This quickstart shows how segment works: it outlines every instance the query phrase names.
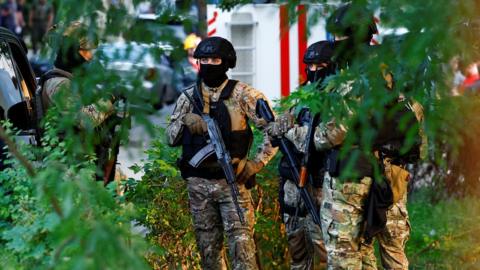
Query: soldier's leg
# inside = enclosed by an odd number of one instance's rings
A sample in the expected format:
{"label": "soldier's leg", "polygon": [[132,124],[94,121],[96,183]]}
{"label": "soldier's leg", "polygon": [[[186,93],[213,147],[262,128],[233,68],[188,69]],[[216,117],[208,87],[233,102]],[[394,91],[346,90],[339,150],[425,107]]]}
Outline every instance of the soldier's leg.
{"label": "soldier's leg", "polygon": [[[296,185],[291,180],[285,180],[283,187],[283,201],[284,209],[283,218],[285,225],[290,256],[290,269],[312,269],[313,251],[311,245],[308,245],[307,238],[308,236],[305,230],[305,211]],[[295,218],[297,207],[299,207],[297,215]]]}
{"label": "soldier's leg", "polygon": [[304,226],[305,218],[303,217],[298,217],[295,219],[294,215],[284,214],[289,253],[290,253],[290,269],[294,270],[304,270],[312,268],[312,251],[307,244],[307,237]]}
{"label": "soldier's leg", "polygon": [[191,213],[192,213],[198,250],[201,256],[202,264],[203,269],[220,269],[222,270],[227,269],[225,262],[222,256],[223,244],[223,226],[218,205],[214,200],[209,192],[210,180],[198,178],[189,178],[187,186],[189,195],[190,209]]}
{"label": "soldier's leg", "polygon": [[[307,238],[309,246],[311,246],[314,252],[314,260],[313,265],[319,267],[314,267],[314,269],[322,269],[326,265],[327,259],[327,254],[322,234],[321,225],[315,223],[309,213],[305,221],[305,229],[307,233],[308,237]],[[321,205],[322,197],[322,189],[317,188],[313,190],[313,196],[317,202],[317,205]]]}
{"label": "soldier's leg", "polygon": [[336,179],[326,175],[323,188],[322,219],[322,230],[323,234],[328,256],[328,269],[347,269],[349,270],[376,269],[376,266],[367,265],[363,266],[363,259],[365,255],[371,253],[372,245],[365,245],[362,237],[364,205],[369,191],[372,179],[365,177],[360,182],[350,183],[336,183]]}
{"label": "soldier's leg", "polygon": [[371,244],[362,243],[361,249],[362,255],[362,269],[364,270],[368,270],[377,269],[377,263],[375,255],[374,246],[374,242],[370,243]]}
{"label": "soldier's leg", "polygon": [[237,211],[232,198],[230,188],[224,179],[220,182],[216,184],[221,187],[221,192],[218,193],[220,205],[220,210],[227,238],[229,249],[229,254],[232,261],[232,269],[237,270],[245,270],[258,269],[255,255],[256,251],[253,235],[254,217],[254,211],[250,191],[246,189],[244,185],[238,185],[240,196],[238,197],[238,201],[242,209],[245,222],[245,224],[241,224]]}
{"label": "soldier's leg", "polygon": [[387,222],[386,229],[381,233],[377,237],[379,243],[381,260],[384,268],[390,270],[390,269],[407,270],[409,265],[408,260],[405,254],[405,247],[410,235],[410,228],[407,209],[406,206],[407,197],[405,193],[404,198],[395,204],[391,209],[387,211]]}

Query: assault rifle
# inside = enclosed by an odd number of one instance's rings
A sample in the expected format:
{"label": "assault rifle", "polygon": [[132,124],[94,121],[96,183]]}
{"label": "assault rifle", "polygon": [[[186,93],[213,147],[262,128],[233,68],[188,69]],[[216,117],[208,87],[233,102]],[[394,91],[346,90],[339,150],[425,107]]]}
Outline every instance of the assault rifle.
{"label": "assault rifle", "polygon": [[[309,193],[305,188],[306,179],[307,175],[306,168],[302,167],[302,174],[301,176],[298,170],[299,164],[295,160],[291,150],[289,148],[286,140],[283,136],[279,138],[279,146],[281,151],[285,156],[290,165],[294,179],[292,179],[295,183],[299,189],[302,200],[303,199],[305,206],[311,215],[313,220],[316,224],[320,225],[321,223],[319,212],[312,199]],[[256,112],[257,116],[264,119],[268,123],[276,121],[269,105],[264,99],[257,100],[256,108]],[[311,142],[307,141],[306,144],[307,144],[306,148],[307,150]],[[308,156],[303,163],[308,160]],[[308,155],[308,151],[306,152]]]}
{"label": "assault rifle", "polygon": [[[221,131],[215,119],[213,119],[210,115],[203,113],[201,118],[206,122],[209,137],[208,142],[209,144],[203,148],[207,150],[200,151],[204,157],[198,160],[204,160],[205,156],[209,156],[209,149],[213,149],[217,157],[217,161],[222,169],[225,175],[227,183],[230,187],[232,198],[234,204],[240,221],[243,226],[245,223],[245,221],[242,210],[239,205],[238,198],[240,195],[238,188],[236,184],[236,175],[232,165],[232,160],[230,154],[226,148],[222,135]],[[190,101],[193,106],[197,107],[197,106],[192,97],[190,97],[188,93],[184,92],[187,97]],[[198,166],[202,162],[197,162],[194,167]],[[201,111],[200,108],[197,108],[197,110]],[[190,162],[192,166],[192,162]]]}

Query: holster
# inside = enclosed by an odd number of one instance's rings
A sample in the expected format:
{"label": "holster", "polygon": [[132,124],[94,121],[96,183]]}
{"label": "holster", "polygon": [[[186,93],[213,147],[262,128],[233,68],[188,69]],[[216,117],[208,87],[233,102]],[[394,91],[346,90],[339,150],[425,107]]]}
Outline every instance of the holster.
{"label": "holster", "polygon": [[406,192],[407,192],[408,182],[410,178],[410,173],[406,170],[399,166],[391,163],[389,159],[384,159],[384,174],[387,180],[391,187],[393,195],[393,203],[397,203],[398,201],[402,199]]}

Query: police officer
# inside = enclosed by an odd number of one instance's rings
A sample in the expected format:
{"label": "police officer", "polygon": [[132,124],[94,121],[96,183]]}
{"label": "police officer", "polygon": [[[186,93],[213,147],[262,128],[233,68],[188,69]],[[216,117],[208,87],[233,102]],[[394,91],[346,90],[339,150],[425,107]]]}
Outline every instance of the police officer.
{"label": "police officer", "polygon": [[[291,179],[292,171],[285,155],[280,162],[279,171],[281,177],[280,202],[283,218],[286,228],[289,250],[291,257],[291,269],[313,269],[316,262],[325,265],[327,261],[326,250],[322,239],[321,224],[315,224],[311,216],[300,197],[300,192],[294,181]],[[335,73],[335,66],[330,59],[333,55],[333,46],[327,41],[320,41],[309,46],[304,54],[303,61],[306,65],[306,70],[307,79],[304,84],[315,84],[318,91],[323,89],[323,82],[326,77]],[[308,187],[310,193],[316,204],[318,210],[321,202],[322,192],[321,187],[324,175],[323,154],[312,148],[310,155],[310,161],[307,165],[308,171],[311,176],[313,181]],[[291,141],[291,149],[294,149],[297,164],[299,164],[304,154],[304,141],[298,141],[294,128],[286,132],[285,137]],[[306,110],[302,109],[298,116],[296,127],[301,126],[309,121],[304,117]],[[314,126],[319,123],[313,123]]]}
{"label": "police officer", "polygon": [[[255,245],[253,237],[254,213],[249,188],[253,186],[252,177],[262,169],[276,153],[276,149],[271,146],[268,136],[264,135],[264,141],[253,161],[246,158],[253,138],[248,121],[263,130],[267,123],[255,115],[256,100],[266,98],[261,92],[242,82],[228,79],[226,71],[236,65],[236,53],[230,41],[220,37],[209,37],[200,42],[193,55],[200,62],[199,83],[186,89],[178,99],[166,132],[168,143],[172,146],[182,146],[182,155],[178,163],[183,178],[187,180],[190,208],[192,214],[198,249],[201,255],[203,269],[226,269],[226,264],[222,258],[223,242],[223,234],[226,234],[233,269],[257,269],[255,254]],[[189,162],[206,144],[206,125],[202,118],[201,114],[208,114],[218,122],[227,149],[233,160],[233,164],[237,174],[237,184],[240,194],[238,200],[245,218],[245,224],[241,223],[232,199],[230,188],[225,179],[225,175],[213,156],[208,158],[195,167]]]}

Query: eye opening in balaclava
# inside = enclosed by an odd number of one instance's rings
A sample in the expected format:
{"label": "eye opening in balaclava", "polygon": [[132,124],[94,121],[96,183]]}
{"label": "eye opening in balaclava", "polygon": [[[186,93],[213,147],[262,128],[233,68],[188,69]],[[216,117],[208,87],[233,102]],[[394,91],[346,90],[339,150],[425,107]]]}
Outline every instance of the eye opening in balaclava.
{"label": "eye opening in balaclava", "polygon": [[198,75],[208,87],[218,87],[228,78],[226,74],[228,70],[228,66],[227,62],[223,59],[222,58],[222,62],[220,65],[206,64],[200,64],[200,69]]}
{"label": "eye opening in balaclava", "polygon": [[325,66],[319,65],[316,70],[310,70],[307,65],[305,69],[307,76],[307,81],[311,83],[317,83],[321,90],[321,85],[325,78],[333,74],[335,74],[335,68],[333,64],[334,63],[326,63],[327,65]]}

